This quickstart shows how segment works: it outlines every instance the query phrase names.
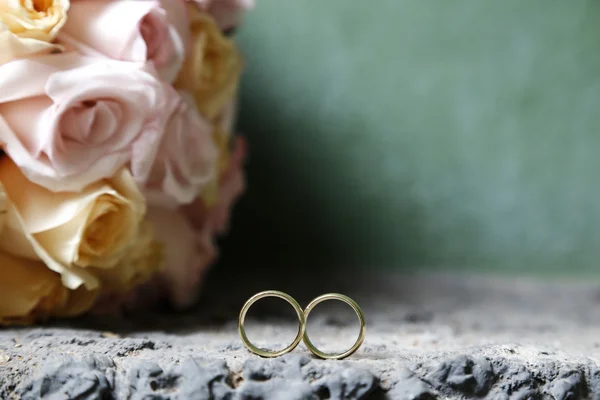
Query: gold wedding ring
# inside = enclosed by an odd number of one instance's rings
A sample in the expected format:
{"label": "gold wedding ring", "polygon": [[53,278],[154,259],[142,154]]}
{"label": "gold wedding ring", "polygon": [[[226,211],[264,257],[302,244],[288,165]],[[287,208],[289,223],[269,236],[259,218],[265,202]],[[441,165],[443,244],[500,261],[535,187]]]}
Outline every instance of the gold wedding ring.
{"label": "gold wedding ring", "polygon": [[[269,358],[283,355],[293,350],[300,342],[303,338],[305,344],[310,351],[317,356],[324,359],[343,359],[355,353],[362,344],[365,338],[366,326],[364,315],[359,305],[353,300],[347,296],[336,293],[329,293],[320,296],[311,301],[307,307],[303,310],[294,298],[283,292],[273,290],[269,290],[258,293],[250,298],[243,306],[239,316],[238,331],[245,346],[252,352],[260,356]],[[267,297],[276,297],[285,300],[292,305],[299,319],[299,325],[298,332],[293,342],[281,351],[269,351],[261,349],[251,343],[246,334],[244,326],[245,318],[248,311],[253,304],[259,300]],[[328,300],[338,300],[350,305],[357,315],[360,323],[360,331],[357,339],[351,348],[341,353],[326,353],[321,351],[311,342],[306,329],[306,325],[309,314],[318,304]]]}
{"label": "gold wedding ring", "polygon": [[351,306],[357,315],[360,323],[360,330],[358,338],[351,348],[344,352],[336,354],[326,353],[319,350],[310,340],[307,332],[304,333],[304,343],[311,352],[317,356],[324,359],[342,359],[351,355],[361,346],[365,338],[366,326],[364,315],[358,304],[353,300],[347,296],[335,293],[329,293],[320,296],[311,301],[304,311],[304,316],[307,321],[310,313],[319,303],[329,300],[339,300]]}
{"label": "gold wedding ring", "polygon": [[[239,316],[238,331],[245,346],[254,353],[260,356],[269,358],[281,356],[293,350],[301,341],[305,331],[306,325],[306,320],[305,315],[301,307],[294,298],[283,292],[272,290],[268,290],[256,294],[247,301],[242,308]],[[275,297],[280,298],[290,303],[296,312],[299,320],[299,325],[297,334],[293,342],[288,346],[282,350],[278,351],[269,351],[261,349],[251,343],[246,334],[244,326],[245,317],[250,307],[257,301],[267,297]]]}

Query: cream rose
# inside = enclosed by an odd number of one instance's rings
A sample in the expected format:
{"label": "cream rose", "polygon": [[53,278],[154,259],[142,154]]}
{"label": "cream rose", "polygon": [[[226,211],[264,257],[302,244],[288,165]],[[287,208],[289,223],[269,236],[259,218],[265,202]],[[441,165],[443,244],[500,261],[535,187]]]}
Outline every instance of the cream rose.
{"label": "cream rose", "polygon": [[31,323],[37,320],[53,316],[72,316],[80,314],[91,308],[97,295],[97,291],[89,291],[84,288],[72,291],[62,285],[60,275],[48,269],[42,262],[16,257],[0,252],[0,325],[21,324]]}
{"label": "cream rose", "polygon": [[213,180],[216,174],[215,165],[217,158],[217,150],[211,137],[213,127],[200,116],[190,95],[182,91],[181,103],[171,116],[167,125],[166,132],[162,139],[158,152],[147,180],[138,183],[143,187],[149,204],[171,207],[181,204],[191,203],[205,186]]}
{"label": "cream rose", "polygon": [[0,253],[0,324],[31,322],[37,314],[45,314],[52,309],[63,306],[68,296],[68,289],[62,286],[60,276],[46,268],[42,262],[24,259]]}
{"label": "cream rose", "polygon": [[67,266],[56,261],[37,241],[32,235],[25,231],[22,219],[15,207],[11,203],[4,228],[0,233],[0,253],[4,252],[12,256],[25,259],[32,261],[41,261],[49,269],[59,274],[62,279],[63,286],[72,289],[76,289],[82,286],[89,290],[94,290],[98,288],[99,282],[97,278],[84,268],[73,266]]}
{"label": "cream rose", "polygon": [[70,4],[68,0],[0,0],[0,64],[13,60],[59,49],[61,48],[51,43],[65,23]]}
{"label": "cream rose", "polygon": [[107,269],[95,269],[94,273],[101,281],[103,295],[108,295],[118,293],[125,293],[150,279],[163,265],[163,246],[155,240],[154,230],[150,222],[144,221],[139,230],[139,234],[133,244],[124,257],[115,268]]}
{"label": "cream rose", "polygon": [[14,61],[0,66],[0,140],[9,156],[16,162],[30,180],[53,191],[78,191],[95,181],[113,176],[122,166],[129,163],[134,174],[146,177],[149,172],[146,158],[154,158],[155,144],[161,140],[167,120],[179,102],[179,96],[169,85],[158,80],[152,68],[134,63],[86,57],[73,53],[66,53]]}
{"label": "cream rose", "polygon": [[61,31],[58,39],[70,47],[85,55],[94,55],[98,52],[105,56],[118,60],[138,62],[152,62],[163,80],[171,82],[175,79],[184,61],[189,40],[188,20],[184,0],[171,0],[153,1],[149,0],[127,1],[97,0],[80,0],[72,2],[69,14],[69,19]]}
{"label": "cream rose", "polygon": [[75,290],[69,290],[67,300],[61,307],[57,307],[48,311],[47,313],[41,313],[42,316],[48,315],[54,317],[71,317],[80,315],[90,310],[96,302],[100,292],[99,289],[93,290],[88,290],[83,286]]}
{"label": "cream rose", "polygon": [[29,181],[9,158],[0,159],[0,181],[4,186],[14,212],[9,214],[9,222],[0,236],[0,250],[15,255],[44,261],[49,268],[62,275],[65,286],[76,290],[82,283],[89,289],[95,289],[99,284],[89,267],[112,268],[122,260],[137,238],[140,224],[145,213],[145,201],[127,169],[122,169],[115,177],[97,182],[76,193],[65,192],[54,193]]}
{"label": "cream rose", "polygon": [[[0,250],[0,325],[31,323],[38,319],[53,316],[70,316],[77,315],[91,308],[98,293],[98,290],[88,290],[84,287],[74,290],[70,290],[62,284],[60,274],[52,271],[40,260],[14,256]],[[0,241],[6,238],[11,238],[11,242],[19,244],[19,240],[14,240],[14,231],[10,228],[11,222],[15,215],[14,210],[5,192],[2,184],[0,182]],[[5,222],[7,226],[6,232],[2,229]],[[17,220],[16,224],[22,229],[22,225]]]}
{"label": "cream rose", "polygon": [[192,92],[197,106],[203,115],[211,121],[219,115],[227,104],[231,102],[236,94],[239,79],[242,67],[241,57],[234,42],[222,34],[212,17],[190,4],[188,7],[192,39],[191,54],[185,62],[174,84],[176,88],[186,89]]}

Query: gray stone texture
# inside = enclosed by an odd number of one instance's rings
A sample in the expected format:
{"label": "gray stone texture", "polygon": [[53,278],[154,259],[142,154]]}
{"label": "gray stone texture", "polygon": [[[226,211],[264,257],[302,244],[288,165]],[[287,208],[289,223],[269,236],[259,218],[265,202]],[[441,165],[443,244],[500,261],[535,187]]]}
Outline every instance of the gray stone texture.
{"label": "gray stone texture", "polygon": [[[220,285],[209,286],[201,303],[185,314],[163,310],[131,313],[121,318],[90,316],[73,321],[60,321],[37,327],[0,329],[0,399],[127,399],[142,400],[193,399],[479,399],[600,399],[600,284],[575,282],[542,282],[525,279],[439,275],[423,276],[394,274],[378,277],[356,277],[336,287],[361,303],[367,318],[367,337],[359,352],[344,360],[321,360],[312,356],[302,343],[293,353],[274,359],[262,359],[248,352],[240,342],[237,332],[237,312],[252,290],[257,289],[249,282],[246,289],[224,291]],[[297,330],[292,312],[274,301],[248,314],[249,333],[274,347],[285,345]],[[309,331],[318,343],[342,344],[357,335],[357,323],[350,310],[340,307],[328,312],[310,314]],[[282,288],[305,304],[319,287],[295,293],[297,284]]]}

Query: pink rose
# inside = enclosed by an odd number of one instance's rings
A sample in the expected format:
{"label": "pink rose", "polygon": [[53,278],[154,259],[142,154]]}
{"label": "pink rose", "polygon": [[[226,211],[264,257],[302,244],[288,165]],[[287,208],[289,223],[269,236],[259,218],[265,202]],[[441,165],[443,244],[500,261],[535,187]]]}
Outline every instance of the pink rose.
{"label": "pink rose", "polygon": [[162,80],[169,82],[174,81],[185,59],[189,38],[189,25],[184,0],[169,0],[155,1],[149,0],[127,1],[97,0],[78,0],[71,3],[67,22],[59,34],[59,40],[84,55],[95,55],[99,53],[110,58],[125,61],[141,62],[152,61]]}
{"label": "pink rose", "polygon": [[180,92],[182,98],[180,103],[171,116],[157,154],[147,179],[138,182],[143,188],[149,204],[154,204],[169,207],[190,203],[195,199],[203,186],[211,182],[216,173],[217,149],[212,139],[212,127],[199,113],[194,104],[194,100],[188,93]]}
{"label": "pink rose", "polygon": [[221,29],[226,31],[236,27],[240,24],[244,14],[247,10],[253,8],[255,4],[254,0],[187,0],[196,3],[197,6],[211,14]]}
{"label": "pink rose", "polygon": [[230,161],[230,166],[220,181],[218,202],[214,207],[207,209],[201,199],[190,205],[184,206],[182,212],[169,210],[164,208],[152,207],[148,210],[148,218],[153,224],[158,239],[164,246],[165,257],[164,268],[159,277],[136,288],[131,294],[105,297],[95,309],[100,313],[119,313],[123,308],[130,309],[146,307],[166,297],[174,307],[182,309],[194,303],[197,298],[204,275],[217,258],[218,251],[214,243],[215,237],[226,233],[232,206],[243,191],[245,186],[243,166],[247,152],[247,145],[244,139],[238,137]]}
{"label": "pink rose", "polygon": [[215,236],[225,234],[228,229],[231,210],[239,197],[243,194],[246,185],[243,166],[247,155],[247,143],[245,139],[241,137],[237,137],[235,141],[233,150],[229,158],[229,165],[226,171],[220,179],[218,191],[217,202],[212,207],[207,209],[202,198],[198,198],[194,203],[183,207],[184,211],[193,227],[197,230],[209,229],[211,234]]}
{"label": "pink rose", "polygon": [[247,143],[244,138],[238,137],[235,143],[235,147],[231,155],[229,168],[222,178],[219,190],[219,194],[217,202],[210,212],[211,216],[212,230],[219,235],[225,234],[229,228],[229,221],[232,209],[238,199],[243,193],[246,187],[245,176],[243,167],[247,154]]}
{"label": "pink rose", "polygon": [[140,286],[130,293],[122,295],[104,297],[94,310],[99,313],[118,313],[124,309],[132,309],[149,306],[166,297],[173,307],[181,309],[188,307],[196,301],[204,275],[219,255],[214,243],[216,236],[224,234],[227,230],[232,207],[244,190],[245,184],[243,167],[247,153],[247,144],[244,138],[237,138],[230,159],[229,167],[220,180],[218,202],[212,207],[207,209],[203,201],[199,198],[192,204],[184,206],[180,211],[157,207],[149,207],[147,216],[153,225],[157,238],[164,245],[164,267],[160,276]]}
{"label": "pink rose", "polygon": [[165,290],[173,306],[183,308],[193,303],[196,298],[199,285],[209,265],[215,260],[217,253],[212,237],[208,229],[199,232],[194,230],[185,217],[183,213],[162,208],[150,207],[147,216],[154,226],[157,240],[163,244],[165,258],[164,263],[165,267],[158,282]]}
{"label": "pink rose", "polygon": [[[164,236],[174,237],[170,241],[177,242],[178,248],[174,249],[181,257],[176,260],[169,259],[163,274],[165,278],[170,284],[168,288],[168,295],[173,305],[179,308],[187,307],[195,301],[198,294],[198,290],[205,272],[216,259],[218,252],[214,244],[216,236],[226,233],[232,208],[235,202],[243,192],[245,188],[245,183],[243,167],[247,152],[247,146],[244,139],[238,137],[230,161],[230,167],[222,178],[219,188],[219,197],[216,205],[207,210],[202,203],[186,207],[187,219],[181,216],[181,221],[171,227],[172,234],[166,226]],[[185,240],[182,235],[190,235],[195,231],[196,249],[193,256],[187,256],[187,264],[180,254],[186,254],[182,247]],[[188,209],[192,211],[195,207],[197,212],[194,216],[187,214]],[[172,217],[164,220],[164,224],[176,218]],[[156,225],[157,231],[162,230],[160,225]],[[188,249],[187,254],[192,254]],[[176,229],[179,233],[173,233]],[[177,234],[183,237],[177,238]]]}
{"label": "pink rose", "polygon": [[65,53],[14,61],[0,66],[0,143],[4,143],[4,149],[30,180],[53,191],[78,191],[94,181],[112,176],[129,161],[134,175],[148,176],[150,164],[146,159],[155,157],[154,143],[160,143],[168,118],[181,100],[173,88],[158,80],[152,68],[141,64],[85,57],[74,53]]}

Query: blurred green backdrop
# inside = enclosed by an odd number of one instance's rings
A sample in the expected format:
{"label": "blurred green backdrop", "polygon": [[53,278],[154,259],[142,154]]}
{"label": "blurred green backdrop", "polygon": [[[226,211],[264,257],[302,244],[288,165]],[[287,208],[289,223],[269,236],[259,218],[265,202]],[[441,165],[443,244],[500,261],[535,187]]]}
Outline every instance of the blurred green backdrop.
{"label": "blurred green backdrop", "polygon": [[526,273],[600,273],[600,1],[507,0],[491,2],[478,0],[436,1],[383,0],[370,2],[346,0],[260,0],[238,33],[248,63],[243,83],[239,131],[247,135],[252,149],[248,169],[249,191],[235,210],[232,235],[224,242],[224,263],[260,264],[284,268],[291,265],[415,268],[475,268],[486,271],[520,271]]}

